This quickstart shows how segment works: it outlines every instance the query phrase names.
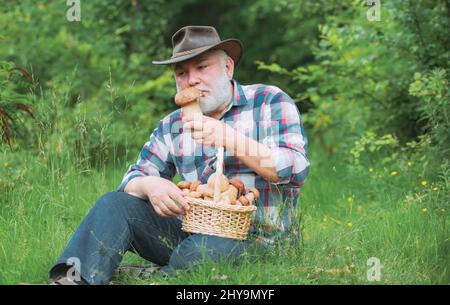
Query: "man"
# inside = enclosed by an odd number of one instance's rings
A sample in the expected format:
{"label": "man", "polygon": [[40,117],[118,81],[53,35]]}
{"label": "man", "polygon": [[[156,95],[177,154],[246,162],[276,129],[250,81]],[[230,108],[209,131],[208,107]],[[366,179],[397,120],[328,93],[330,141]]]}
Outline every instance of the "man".
{"label": "man", "polygon": [[[204,95],[199,102],[203,115],[184,116],[179,108],[161,120],[142,150],[136,163],[129,168],[117,192],[109,193],[100,198],[77,229],[65,250],[50,271],[50,276],[56,284],[78,283],[99,284],[107,283],[121,262],[123,253],[129,250],[160,266],[163,273],[172,274],[177,270],[189,267],[205,259],[238,258],[248,246],[256,241],[255,235],[264,242],[269,242],[295,225],[296,206],[300,186],[304,183],[308,173],[309,165],[306,155],[307,142],[301,122],[299,112],[291,98],[277,87],[262,85],[242,86],[233,79],[234,68],[239,61],[243,50],[240,41],[235,39],[221,40],[214,27],[198,26],[186,26],[172,36],[173,54],[170,59],[152,63],[172,66],[178,91],[191,87],[201,90]],[[247,189],[257,188],[260,194],[250,236],[247,241],[197,234],[192,234],[182,231],[180,218],[189,207],[181,191],[171,180],[177,172],[183,180],[191,181],[200,180],[203,184],[215,170],[217,147],[225,148],[224,173],[228,178],[235,177],[241,180]],[[66,274],[74,271],[78,278],[74,280]]]}

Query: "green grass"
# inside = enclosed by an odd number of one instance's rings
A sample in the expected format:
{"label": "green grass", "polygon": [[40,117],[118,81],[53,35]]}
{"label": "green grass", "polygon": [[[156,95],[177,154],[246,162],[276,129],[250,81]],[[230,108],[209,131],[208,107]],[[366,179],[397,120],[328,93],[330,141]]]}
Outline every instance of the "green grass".
{"label": "green grass", "polygon": [[[301,223],[303,239],[300,244],[280,246],[278,250],[268,254],[248,253],[240,262],[239,267],[229,262],[216,263],[206,262],[196,269],[179,273],[175,278],[165,279],[157,276],[145,280],[123,275],[113,277],[112,284],[355,284],[450,284],[450,245],[448,189],[428,182],[426,186],[420,185],[420,178],[407,168],[399,166],[397,176],[391,176],[389,171],[373,166],[374,172],[358,172],[349,170],[342,161],[326,157],[318,150],[312,149],[310,155],[312,165],[309,179],[301,191],[300,208],[302,215]],[[98,197],[107,192],[115,189],[121,178],[126,166],[87,172],[74,169],[67,160],[55,161],[45,157],[23,154],[19,155],[10,152],[0,155],[0,185],[3,189],[0,200],[0,284],[37,283],[46,283],[48,270],[65,246],[72,233]],[[367,260],[371,257],[378,257],[383,265],[380,282],[368,282],[367,277]],[[147,264],[144,260],[129,252],[124,259],[124,263]]]}

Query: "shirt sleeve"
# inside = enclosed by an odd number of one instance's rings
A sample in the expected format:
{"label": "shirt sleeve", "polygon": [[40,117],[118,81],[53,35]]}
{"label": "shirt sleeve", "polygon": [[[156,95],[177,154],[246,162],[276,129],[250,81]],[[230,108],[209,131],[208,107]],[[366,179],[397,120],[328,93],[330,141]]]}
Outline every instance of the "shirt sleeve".
{"label": "shirt sleeve", "polygon": [[150,176],[158,176],[170,180],[172,180],[176,172],[169,149],[169,147],[165,141],[164,134],[163,124],[162,120],[152,133],[149,141],[145,144],[140,152],[136,163],[130,166],[124,176],[120,185],[119,186],[117,191],[123,192],[128,182],[137,177]]}
{"label": "shirt sleeve", "polygon": [[302,125],[300,112],[291,98],[285,92],[280,92],[269,99],[264,105],[264,123],[265,137],[262,143],[271,149],[272,155],[277,173],[280,181],[273,184],[289,184],[295,187],[299,187],[304,184],[308,175],[310,164],[307,157],[307,139],[304,129]]}

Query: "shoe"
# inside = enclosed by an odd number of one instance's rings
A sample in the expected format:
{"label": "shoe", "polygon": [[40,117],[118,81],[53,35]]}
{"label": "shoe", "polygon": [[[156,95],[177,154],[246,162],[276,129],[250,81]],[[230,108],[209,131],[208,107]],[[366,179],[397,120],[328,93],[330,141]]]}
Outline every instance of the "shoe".
{"label": "shoe", "polygon": [[68,277],[58,276],[57,278],[53,279],[50,280],[49,285],[85,285],[83,284],[85,283],[76,281]]}

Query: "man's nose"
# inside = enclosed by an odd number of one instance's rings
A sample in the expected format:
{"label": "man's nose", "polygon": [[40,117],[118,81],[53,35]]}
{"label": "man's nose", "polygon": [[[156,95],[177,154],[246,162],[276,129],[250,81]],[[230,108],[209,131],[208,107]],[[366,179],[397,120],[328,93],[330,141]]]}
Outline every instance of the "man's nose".
{"label": "man's nose", "polygon": [[190,87],[195,86],[201,83],[200,79],[197,73],[193,72],[191,72],[189,73],[189,77],[188,82]]}

